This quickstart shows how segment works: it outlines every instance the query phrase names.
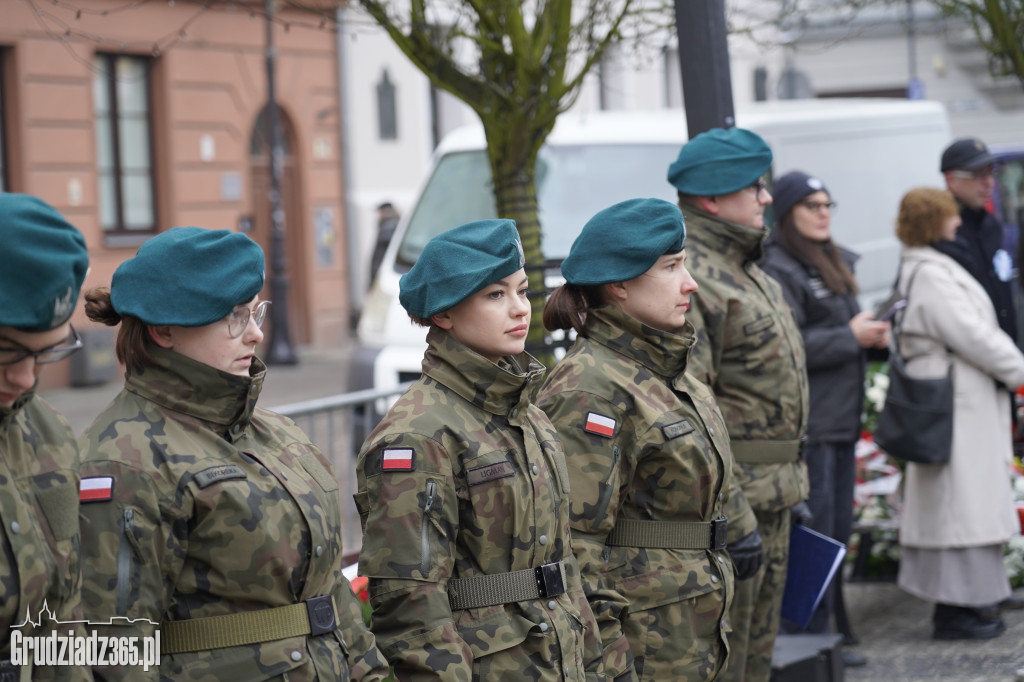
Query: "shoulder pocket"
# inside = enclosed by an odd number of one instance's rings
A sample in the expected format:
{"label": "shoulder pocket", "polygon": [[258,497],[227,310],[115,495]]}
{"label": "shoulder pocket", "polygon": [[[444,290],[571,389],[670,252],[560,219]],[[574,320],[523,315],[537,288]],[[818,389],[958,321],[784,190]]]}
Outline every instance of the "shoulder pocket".
{"label": "shoulder pocket", "polygon": [[320,486],[326,492],[332,492],[340,489],[337,481],[333,475],[321,462],[315,453],[310,452],[299,456],[299,462],[307,472]]}
{"label": "shoulder pocket", "polygon": [[79,493],[76,484],[69,482],[65,482],[37,492],[36,497],[55,540],[68,540],[79,533],[78,510]]}

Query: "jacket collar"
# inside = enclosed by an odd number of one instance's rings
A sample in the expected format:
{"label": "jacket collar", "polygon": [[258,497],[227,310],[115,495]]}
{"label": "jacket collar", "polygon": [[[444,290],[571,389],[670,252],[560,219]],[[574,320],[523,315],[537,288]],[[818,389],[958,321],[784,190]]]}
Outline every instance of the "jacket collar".
{"label": "jacket collar", "polygon": [[228,429],[230,433],[237,434],[249,424],[259,396],[266,373],[266,366],[260,359],[254,358],[249,378],[223,372],[173,351],[160,348],[150,348],[154,362],[139,373],[129,369],[126,374],[126,390],[161,406]]}
{"label": "jacket collar", "polygon": [[13,404],[10,408],[0,408],[0,425],[16,417],[24,407],[35,395],[35,387],[20,396]]}
{"label": "jacket collar", "polygon": [[539,389],[545,370],[539,362],[527,353],[503,357],[499,364],[495,364],[465,346],[445,331],[432,326],[427,336],[428,347],[422,363],[423,374],[452,390],[470,403],[489,413],[502,416],[519,415],[524,411],[516,408],[524,407],[532,402],[533,396]]}
{"label": "jacket collar", "polygon": [[737,260],[758,262],[763,256],[764,243],[770,232],[769,228],[753,228],[722,219],[688,204],[681,204],[687,228],[687,238],[713,251],[731,255]]}
{"label": "jacket collar", "polygon": [[587,315],[587,334],[589,339],[629,358],[662,377],[673,378],[685,371],[689,353],[695,341],[695,331],[692,325],[687,321],[681,334],[675,334],[650,327],[633,318],[612,305],[590,310]]}

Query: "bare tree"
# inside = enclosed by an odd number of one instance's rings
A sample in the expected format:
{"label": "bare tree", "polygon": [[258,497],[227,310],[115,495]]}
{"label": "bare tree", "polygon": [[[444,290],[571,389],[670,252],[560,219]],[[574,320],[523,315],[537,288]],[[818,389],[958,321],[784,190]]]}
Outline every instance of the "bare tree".
{"label": "bare tree", "polygon": [[625,0],[412,0],[407,3],[376,0],[358,0],[359,5],[385,30],[401,51],[438,87],[461,99],[478,114],[484,128],[498,216],[516,220],[526,256],[531,291],[537,292],[532,301],[533,313],[528,343],[543,344],[545,334],[540,321],[545,285],[535,175],[535,167],[539,152],[559,116],[575,102],[588,72],[599,63],[609,46],[625,40],[641,40],[645,35],[671,27],[674,17],[670,3]]}
{"label": "bare tree", "polygon": [[981,46],[988,52],[990,73],[995,77],[1011,75],[1016,77],[1024,88],[1024,0],[934,0],[946,15],[961,17],[969,22]]}

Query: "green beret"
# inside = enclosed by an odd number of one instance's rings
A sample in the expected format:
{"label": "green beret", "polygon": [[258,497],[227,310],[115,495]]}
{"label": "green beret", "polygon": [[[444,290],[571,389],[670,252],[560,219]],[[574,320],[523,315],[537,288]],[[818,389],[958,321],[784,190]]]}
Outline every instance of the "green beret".
{"label": "green beret", "polygon": [[0,325],[30,332],[39,332],[55,329],[69,319],[76,305],[82,284],[89,268],[88,252],[83,235],[62,217],[58,211],[37,197],[22,194],[0,193]]}
{"label": "green beret", "polygon": [[627,281],[646,273],[662,255],[679,252],[685,246],[685,227],[682,213],[676,205],[660,199],[648,198],[623,201],[599,212],[588,221],[572,246],[569,254],[562,263],[562,273],[568,283],[575,285],[595,285]]}
{"label": "green beret", "polygon": [[525,258],[515,222],[507,219],[487,219],[468,223],[441,233],[429,241],[415,264],[400,280],[399,300],[404,309],[412,316],[424,318],[446,311],[485,287],[523,268],[525,264]]}
{"label": "green beret", "polygon": [[244,234],[225,230],[211,230],[195,227],[178,227],[163,232],[145,242],[134,257],[121,264],[114,273],[111,286],[111,301],[116,312],[122,316],[134,316],[146,324],[197,327],[208,325],[227,316],[235,306],[249,301],[263,288],[265,277],[264,255],[261,247]]}
{"label": "green beret", "polygon": [[751,185],[771,167],[773,156],[768,144],[755,132],[739,128],[722,129],[715,128],[698,135],[682,146],[678,159],[669,166],[667,179],[680,192],[687,195],[709,197],[730,194]]}

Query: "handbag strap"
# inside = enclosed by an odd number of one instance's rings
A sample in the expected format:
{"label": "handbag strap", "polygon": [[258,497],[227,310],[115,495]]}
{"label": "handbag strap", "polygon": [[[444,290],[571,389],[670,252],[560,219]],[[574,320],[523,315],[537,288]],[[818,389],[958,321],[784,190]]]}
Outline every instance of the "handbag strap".
{"label": "handbag strap", "polygon": [[[906,291],[902,294],[908,303],[908,305],[897,311],[893,318],[891,327],[892,331],[894,354],[900,358],[905,366],[907,358],[900,349],[900,329],[902,325],[903,318],[909,308],[909,296],[913,281],[917,273],[926,263],[919,261],[912,271],[908,279]],[[899,291],[899,283],[902,276],[902,266],[898,272],[895,287]],[[950,368],[952,365],[952,352],[947,345],[946,350],[947,357],[950,361]]]}

